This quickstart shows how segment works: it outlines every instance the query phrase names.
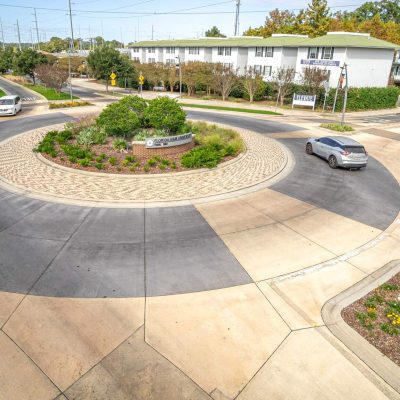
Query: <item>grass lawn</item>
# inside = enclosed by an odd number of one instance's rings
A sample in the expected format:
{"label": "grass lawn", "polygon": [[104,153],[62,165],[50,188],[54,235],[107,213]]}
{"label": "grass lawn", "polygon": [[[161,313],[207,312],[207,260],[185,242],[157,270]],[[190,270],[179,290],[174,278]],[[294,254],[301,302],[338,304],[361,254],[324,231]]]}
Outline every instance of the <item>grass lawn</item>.
{"label": "grass lawn", "polygon": [[0,97],[5,96],[6,96],[6,93],[0,89]]}
{"label": "grass lawn", "polygon": [[[46,99],[51,100],[68,100],[70,99],[70,95],[66,93],[62,92],[58,92],[51,88],[47,88],[43,86],[39,85],[33,85],[27,84],[23,86],[25,86],[34,91],[46,97]],[[79,97],[75,96],[72,97],[75,99],[79,99]]]}
{"label": "grass lawn", "polygon": [[347,124],[342,125],[338,123],[324,123],[320,125],[320,127],[331,130],[341,132],[345,132],[354,131],[354,129],[349,125],[345,125]]}
{"label": "grass lawn", "polygon": [[257,114],[278,115],[282,115],[282,114],[270,111],[265,110],[251,109],[244,108],[230,107],[221,106],[207,105],[203,105],[188,103],[183,103],[183,102],[179,104],[183,107],[201,108],[206,109],[222,110],[227,111],[231,111],[249,113]]}

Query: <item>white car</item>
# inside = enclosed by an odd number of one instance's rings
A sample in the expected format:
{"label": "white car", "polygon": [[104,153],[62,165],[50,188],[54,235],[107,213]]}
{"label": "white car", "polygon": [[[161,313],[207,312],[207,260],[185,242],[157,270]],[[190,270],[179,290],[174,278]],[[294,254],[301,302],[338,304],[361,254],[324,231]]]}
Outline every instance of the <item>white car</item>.
{"label": "white car", "polygon": [[0,97],[0,115],[15,115],[22,110],[22,102],[20,97],[15,95],[8,95],[10,96],[6,96]]}

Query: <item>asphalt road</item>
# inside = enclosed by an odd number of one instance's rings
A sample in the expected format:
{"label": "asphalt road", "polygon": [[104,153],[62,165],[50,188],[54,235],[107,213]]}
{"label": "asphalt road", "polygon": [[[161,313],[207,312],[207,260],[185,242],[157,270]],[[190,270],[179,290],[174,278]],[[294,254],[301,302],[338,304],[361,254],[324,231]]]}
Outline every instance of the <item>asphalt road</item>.
{"label": "asphalt road", "polygon": [[[202,291],[247,284],[252,280],[197,210],[193,206],[151,209],[123,209],[91,208],[49,203],[13,194],[0,189],[0,291],[5,291],[38,295],[82,298],[156,296]],[[283,139],[282,141],[293,153],[296,163],[294,172],[271,188],[273,189],[375,227],[383,229],[393,221],[400,207],[400,188],[390,173],[377,160],[371,159],[366,171],[331,170],[324,160],[304,154],[304,139]],[[189,117],[220,122],[253,130],[262,134],[296,131],[296,127],[275,121],[259,120],[243,116],[231,116],[199,111],[188,111]],[[66,121],[72,118],[60,113],[18,119],[0,122],[0,140],[36,127]]]}
{"label": "asphalt road", "polygon": [[13,95],[17,95],[21,97],[23,101],[32,101],[42,100],[40,96],[36,95],[32,92],[29,91],[22,86],[13,84],[8,81],[5,79],[0,77],[0,88],[4,89],[6,92]]}

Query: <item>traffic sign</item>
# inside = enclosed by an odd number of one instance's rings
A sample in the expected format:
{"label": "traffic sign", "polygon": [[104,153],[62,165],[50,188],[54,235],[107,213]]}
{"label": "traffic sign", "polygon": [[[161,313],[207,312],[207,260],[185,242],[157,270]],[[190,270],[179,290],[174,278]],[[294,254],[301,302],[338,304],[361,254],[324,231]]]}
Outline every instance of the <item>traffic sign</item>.
{"label": "traffic sign", "polygon": [[139,83],[139,84],[143,85],[144,81],[144,76],[142,75],[140,75],[138,79]]}
{"label": "traffic sign", "polygon": [[111,85],[114,86],[116,86],[116,80],[114,79],[111,80]]}
{"label": "traffic sign", "polygon": [[115,79],[117,76],[113,71],[110,76],[111,79],[114,80],[115,80]]}

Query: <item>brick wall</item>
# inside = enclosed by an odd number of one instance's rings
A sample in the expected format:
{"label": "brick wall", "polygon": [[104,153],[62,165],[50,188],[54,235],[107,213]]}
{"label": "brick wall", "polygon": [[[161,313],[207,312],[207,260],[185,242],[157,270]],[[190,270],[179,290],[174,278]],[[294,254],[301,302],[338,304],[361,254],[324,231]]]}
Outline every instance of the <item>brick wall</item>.
{"label": "brick wall", "polygon": [[138,156],[142,156],[151,158],[151,157],[159,155],[162,156],[173,155],[185,152],[193,148],[195,144],[193,138],[192,142],[181,145],[171,147],[157,148],[146,148],[144,143],[142,144],[138,144],[134,142],[132,145],[132,154]]}

